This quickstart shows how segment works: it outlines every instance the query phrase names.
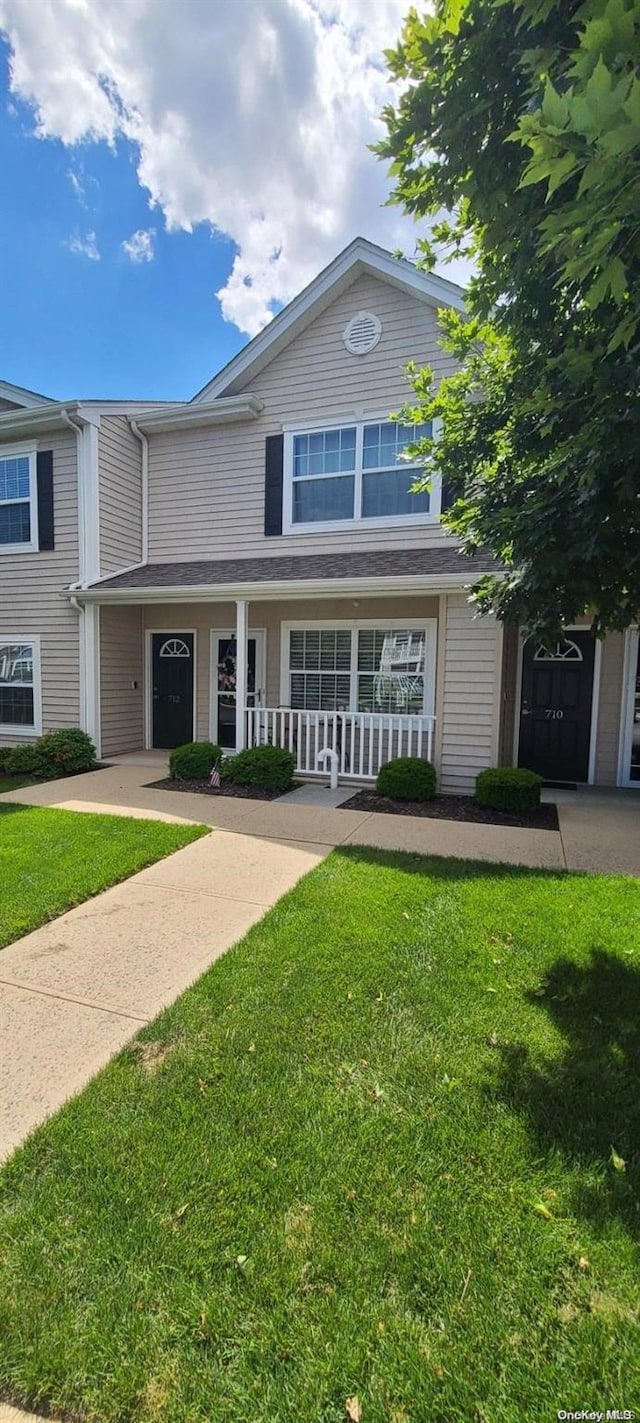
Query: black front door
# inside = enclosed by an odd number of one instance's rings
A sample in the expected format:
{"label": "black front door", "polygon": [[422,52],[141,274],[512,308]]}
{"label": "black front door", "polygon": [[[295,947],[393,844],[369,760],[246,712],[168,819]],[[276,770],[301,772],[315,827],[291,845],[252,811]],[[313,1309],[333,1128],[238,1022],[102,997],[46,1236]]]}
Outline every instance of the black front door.
{"label": "black front door", "polygon": [[595,642],[588,631],[572,631],[554,647],[546,648],[533,641],[526,643],[523,652],[522,693],[518,763],[552,781],[587,782],[588,776]]}
{"label": "black front door", "polygon": [[152,633],[152,747],[162,749],[170,749],[193,741],[193,699],[194,637],[192,633]]}

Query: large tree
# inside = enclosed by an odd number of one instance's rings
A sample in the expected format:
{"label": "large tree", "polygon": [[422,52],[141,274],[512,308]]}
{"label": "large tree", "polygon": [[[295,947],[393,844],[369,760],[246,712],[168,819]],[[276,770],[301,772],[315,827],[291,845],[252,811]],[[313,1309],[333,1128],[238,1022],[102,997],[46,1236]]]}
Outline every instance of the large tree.
{"label": "large tree", "polygon": [[[629,0],[436,0],[435,15],[408,14],[399,46],[387,56],[392,76],[401,83],[401,98],[384,113],[388,133],[378,152],[392,160],[396,200],[418,218],[436,219],[433,234],[441,249],[472,255],[478,273],[470,285],[467,318],[448,313],[442,317],[445,342],[460,362],[460,371],[437,386],[430,370],[411,372],[420,417],[442,420],[439,443],[422,447],[430,469],[437,468],[457,496],[445,519],[469,549],[488,547],[505,566],[505,576],[482,580],[475,590],[481,606],[539,633],[554,631],[590,611],[597,631],[623,627],[640,616],[640,414],[638,366],[640,339],[640,4]],[[432,241],[420,242],[421,260],[429,266],[436,258]]]}

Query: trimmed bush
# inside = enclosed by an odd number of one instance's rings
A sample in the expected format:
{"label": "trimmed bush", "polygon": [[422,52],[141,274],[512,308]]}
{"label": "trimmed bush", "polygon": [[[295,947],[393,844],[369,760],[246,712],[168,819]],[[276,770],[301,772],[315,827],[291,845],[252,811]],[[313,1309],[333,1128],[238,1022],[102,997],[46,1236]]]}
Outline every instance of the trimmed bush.
{"label": "trimmed bush", "polygon": [[3,770],[9,775],[36,775],[36,767],[37,747],[34,743],[3,749],[0,755],[0,760]]}
{"label": "trimmed bush", "polygon": [[406,801],[425,801],[434,797],[436,786],[436,773],[433,764],[426,760],[416,757],[402,757],[391,761],[382,766],[376,779],[376,789],[379,794],[388,798]]}
{"label": "trimmed bush", "polygon": [[478,804],[490,808],[507,812],[529,811],[539,807],[542,777],[529,770],[521,768],[490,768],[478,773],[475,785],[475,799]]}
{"label": "trimmed bush", "polygon": [[35,773],[46,779],[51,779],[91,770],[96,762],[96,749],[89,736],[79,728],[53,730],[40,737],[35,746]]}
{"label": "trimmed bush", "polygon": [[172,779],[185,780],[203,779],[209,776],[215,762],[220,759],[222,753],[220,747],[210,742],[190,742],[173,750],[170,755],[169,764],[170,775]]}
{"label": "trimmed bush", "polygon": [[285,791],[291,787],[294,777],[295,759],[292,753],[282,748],[271,745],[264,745],[244,750],[225,761],[223,769],[225,778],[237,784],[266,790]]}

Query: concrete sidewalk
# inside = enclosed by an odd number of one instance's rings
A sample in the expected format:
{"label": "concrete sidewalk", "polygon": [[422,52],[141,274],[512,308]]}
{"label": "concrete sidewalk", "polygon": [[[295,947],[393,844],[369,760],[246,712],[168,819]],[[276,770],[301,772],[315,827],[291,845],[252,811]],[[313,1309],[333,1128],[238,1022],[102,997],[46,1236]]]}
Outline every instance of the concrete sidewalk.
{"label": "concrete sidewalk", "polygon": [[25,936],[0,952],[0,1157],[7,1156],[34,1127],[83,1086],[131,1036],[173,1000],[233,943],[240,939],[271,905],[329,852],[326,845],[265,840],[219,831],[193,844]]}
{"label": "concrete sidewalk", "polygon": [[8,793],[2,798],[25,804],[58,806],[66,809],[151,816],[162,819],[197,821],[222,829],[269,840],[319,843],[331,847],[346,843],[368,844],[376,847],[528,865],[535,868],[566,868],[560,834],[554,832],[387,815],[336,808],[336,798],[322,786],[307,787],[302,799],[298,791],[271,802],[201,795],[154,788],[149,783],[166,775],[166,762],[160,753],[149,752],[122,759],[102,771]]}
{"label": "concrete sidewalk", "polygon": [[167,775],[167,764],[162,752],[144,752],[122,757],[100,772],[8,793],[2,798],[28,804],[202,822],[221,829],[261,838],[336,846],[343,843],[359,843],[395,850],[509,862],[537,868],[565,868],[595,873],[617,873],[640,876],[640,793],[584,787],[577,791],[543,791],[543,798],[557,801],[559,832],[512,828],[433,819],[374,814],[337,808],[350,791],[342,786],[337,794],[320,784],[309,785],[272,803],[159,790],[148,784]]}

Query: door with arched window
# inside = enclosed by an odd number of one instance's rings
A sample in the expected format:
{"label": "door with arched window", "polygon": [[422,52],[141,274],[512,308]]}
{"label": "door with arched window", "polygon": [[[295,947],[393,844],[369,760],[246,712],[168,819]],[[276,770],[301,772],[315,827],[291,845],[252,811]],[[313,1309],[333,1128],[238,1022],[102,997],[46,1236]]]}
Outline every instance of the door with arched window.
{"label": "door with arched window", "polygon": [[153,633],[151,639],[152,696],[151,729],[151,746],[167,750],[194,740],[193,714],[194,708],[194,634],[190,632]]}
{"label": "door with arched window", "polygon": [[583,782],[588,781],[595,649],[595,641],[590,631],[570,630],[562,640],[549,647],[530,639],[523,648],[522,687],[518,764],[539,773],[546,781]]}

